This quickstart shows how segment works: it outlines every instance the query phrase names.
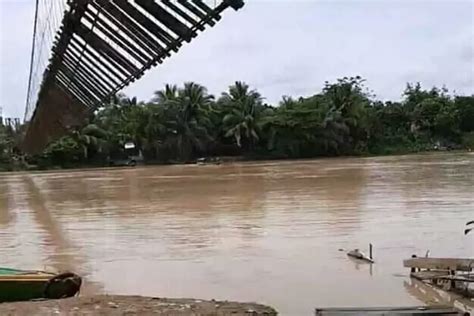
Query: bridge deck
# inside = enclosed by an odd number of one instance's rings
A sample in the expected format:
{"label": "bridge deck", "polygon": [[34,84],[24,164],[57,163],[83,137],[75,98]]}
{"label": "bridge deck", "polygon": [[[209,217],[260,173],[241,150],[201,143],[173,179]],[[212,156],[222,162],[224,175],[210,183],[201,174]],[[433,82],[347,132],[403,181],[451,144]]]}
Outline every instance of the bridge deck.
{"label": "bridge deck", "polygon": [[239,9],[244,5],[243,0],[221,0],[213,9],[201,0],[156,1],[152,0],[76,0],[70,2],[69,9],[64,15],[61,28],[52,49],[52,57],[44,74],[36,105],[25,140],[25,151],[36,152],[41,150],[47,143],[63,134],[68,130],[82,123],[88,112],[93,110],[130,83],[140,78],[146,70],[161,63],[173,53],[178,51],[184,42],[189,42],[208,27],[214,26],[221,18],[222,12],[228,8]]}

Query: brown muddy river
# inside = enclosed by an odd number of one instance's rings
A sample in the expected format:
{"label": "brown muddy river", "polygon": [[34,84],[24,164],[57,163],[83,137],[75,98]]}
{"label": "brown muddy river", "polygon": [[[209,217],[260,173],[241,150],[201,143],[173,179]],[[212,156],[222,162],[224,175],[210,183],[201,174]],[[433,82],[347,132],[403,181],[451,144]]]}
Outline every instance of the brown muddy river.
{"label": "brown muddy river", "polygon": [[[424,304],[423,298],[408,278],[408,271],[402,267],[402,260],[414,254],[423,255],[429,248],[431,256],[474,257],[474,235],[463,236],[466,221],[474,219],[474,153],[453,153],[370,158],[357,158],[241,163],[213,166],[168,166],[31,173],[0,173],[0,265],[21,268],[38,268],[71,269],[85,276],[87,283],[83,292],[92,293],[134,294],[153,296],[211,298],[262,302],[274,306],[284,315],[310,315],[314,307],[337,306],[387,306]],[[369,242],[373,243],[376,265],[361,264],[349,259],[340,249],[360,248],[365,251]]]}

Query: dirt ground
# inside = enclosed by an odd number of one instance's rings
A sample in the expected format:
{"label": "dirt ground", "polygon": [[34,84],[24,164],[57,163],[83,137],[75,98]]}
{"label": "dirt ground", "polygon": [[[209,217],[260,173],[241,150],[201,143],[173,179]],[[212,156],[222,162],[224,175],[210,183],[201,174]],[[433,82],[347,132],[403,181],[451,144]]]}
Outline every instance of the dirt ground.
{"label": "dirt ground", "polygon": [[0,315],[5,316],[52,316],[56,315],[75,316],[86,316],[99,315],[103,316],[136,315],[204,316],[205,315],[219,316],[230,315],[234,316],[253,315],[265,315],[272,316],[278,314],[273,308],[258,304],[252,303],[242,303],[222,301],[208,301],[193,299],[179,299],[157,298],[134,296],[119,296],[99,295],[101,296],[77,297],[59,300],[32,301],[26,302],[4,303],[0,304]]}

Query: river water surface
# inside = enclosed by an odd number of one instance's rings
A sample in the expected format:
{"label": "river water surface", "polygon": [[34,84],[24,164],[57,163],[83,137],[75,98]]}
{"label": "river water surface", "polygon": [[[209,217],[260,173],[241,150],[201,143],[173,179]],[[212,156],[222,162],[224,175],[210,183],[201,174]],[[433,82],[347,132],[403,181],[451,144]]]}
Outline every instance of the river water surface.
{"label": "river water surface", "polygon": [[[28,173],[0,173],[0,267],[72,269],[86,278],[85,292],[256,301],[274,306],[284,315],[310,315],[314,307],[419,305],[424,303],[401,262],[413,254],[424,255],[429,248],[431,256],[474,257],[474,235],[463,236],[464,223],[474,218],[474,153],[455,153],[366,158],[353,158],[225,164],[218,166],[169,166]],[[365,251],[369,242],[374,243],[375,265],[362,264],[349,259],[341,249],[360,248]]]}

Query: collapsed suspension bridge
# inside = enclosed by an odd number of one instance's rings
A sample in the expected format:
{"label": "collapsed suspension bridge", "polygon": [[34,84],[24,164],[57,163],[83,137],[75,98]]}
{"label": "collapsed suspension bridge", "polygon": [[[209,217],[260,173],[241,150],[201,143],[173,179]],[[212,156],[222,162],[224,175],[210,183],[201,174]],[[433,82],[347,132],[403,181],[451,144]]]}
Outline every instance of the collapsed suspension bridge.
{"label": "collapsed suspension bridge", "polygon": [[82,125],[89,114],[127,85],[141,77],[146,70],[161,63],[174,52],[178,52],[184,42],[189,42],[207,27],[212,27],[221,19],[221,15],[227,8],[240,9],[244,4],[243,0],[223,0],[219,1],[185,0],[67,0],[36,0],[36,6],[30,71],[25,114],[25,121],[29,121],[24,143],[25,150],[34,153],[40,151],[51,141],[63,135],[73,128]]}

